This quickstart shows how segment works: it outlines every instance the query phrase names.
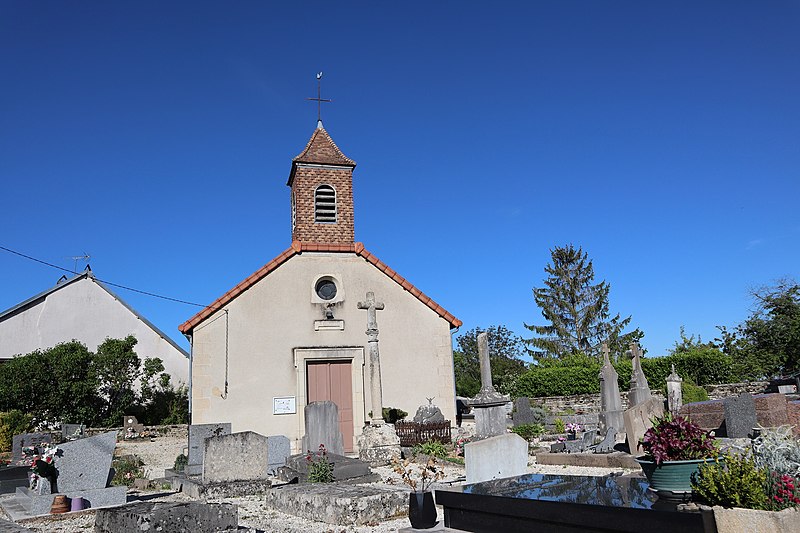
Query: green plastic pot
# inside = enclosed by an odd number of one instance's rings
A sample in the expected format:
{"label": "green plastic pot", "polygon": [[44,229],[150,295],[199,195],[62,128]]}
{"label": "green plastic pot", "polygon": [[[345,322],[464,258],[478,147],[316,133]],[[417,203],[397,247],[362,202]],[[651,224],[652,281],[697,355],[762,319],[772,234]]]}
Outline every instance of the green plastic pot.
{"label": "green plastic pot", "polygon": [[691,475],[699,470],[700,465],[718,461],[713,458],[691,460],[669,461],[665,461],[658,465],[654,462],[641,457],[636,459],[641,466],[651,488],[656,491],[676,492],[685,493],[691,492]]}

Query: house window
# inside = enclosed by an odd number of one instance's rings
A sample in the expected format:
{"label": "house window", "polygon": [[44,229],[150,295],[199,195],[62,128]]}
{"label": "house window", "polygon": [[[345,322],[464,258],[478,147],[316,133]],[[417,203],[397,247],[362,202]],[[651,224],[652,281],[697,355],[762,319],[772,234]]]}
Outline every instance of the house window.
{"label": "house window", "polygon": [[315,222],[322,223],[335,223],[337,215],[336,208],[336,194],[334,189],[329,185],[321,185],[316,188],[314,196],[315,200]]}

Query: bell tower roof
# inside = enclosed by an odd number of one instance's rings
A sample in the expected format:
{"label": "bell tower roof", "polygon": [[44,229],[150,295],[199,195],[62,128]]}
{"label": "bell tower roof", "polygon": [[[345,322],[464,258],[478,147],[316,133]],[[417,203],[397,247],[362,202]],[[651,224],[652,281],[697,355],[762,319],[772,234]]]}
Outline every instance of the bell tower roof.
{"label": "bell tower roof", "polygon": [[340,166],[355,168],[356,162],[344,155],[343,153],[334,142],[323,126],[321,121],[318,121],[317,127],[312,135],[303,151],[292,160],[292,168],[287,185],[291,186],[298,163]]}

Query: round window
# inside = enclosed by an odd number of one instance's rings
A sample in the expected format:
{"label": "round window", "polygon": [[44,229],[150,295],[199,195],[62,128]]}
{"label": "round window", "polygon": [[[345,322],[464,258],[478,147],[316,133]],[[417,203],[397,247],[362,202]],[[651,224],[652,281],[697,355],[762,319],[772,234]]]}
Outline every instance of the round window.
{"label": "round window", "polygon": [[335,283],[329,279],[322,279],[317,282],[315,289],[316,293],[322,300],[331,300],[336,296],[337,290]]}

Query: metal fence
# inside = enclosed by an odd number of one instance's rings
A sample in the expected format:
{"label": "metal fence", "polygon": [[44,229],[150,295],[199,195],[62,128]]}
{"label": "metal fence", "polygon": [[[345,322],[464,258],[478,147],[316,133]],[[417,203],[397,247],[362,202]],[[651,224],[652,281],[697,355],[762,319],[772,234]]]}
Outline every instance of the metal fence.
{"label": "metal fence", "polygon": [[411,447],[429,441],[438,441],[444,444],[451,444],[451,422],[446,420],[441,422],[426,423],[422,424],[414,422],[399,421],[395,423],[395,430],[400,440],[400,445],[404,447]]}

